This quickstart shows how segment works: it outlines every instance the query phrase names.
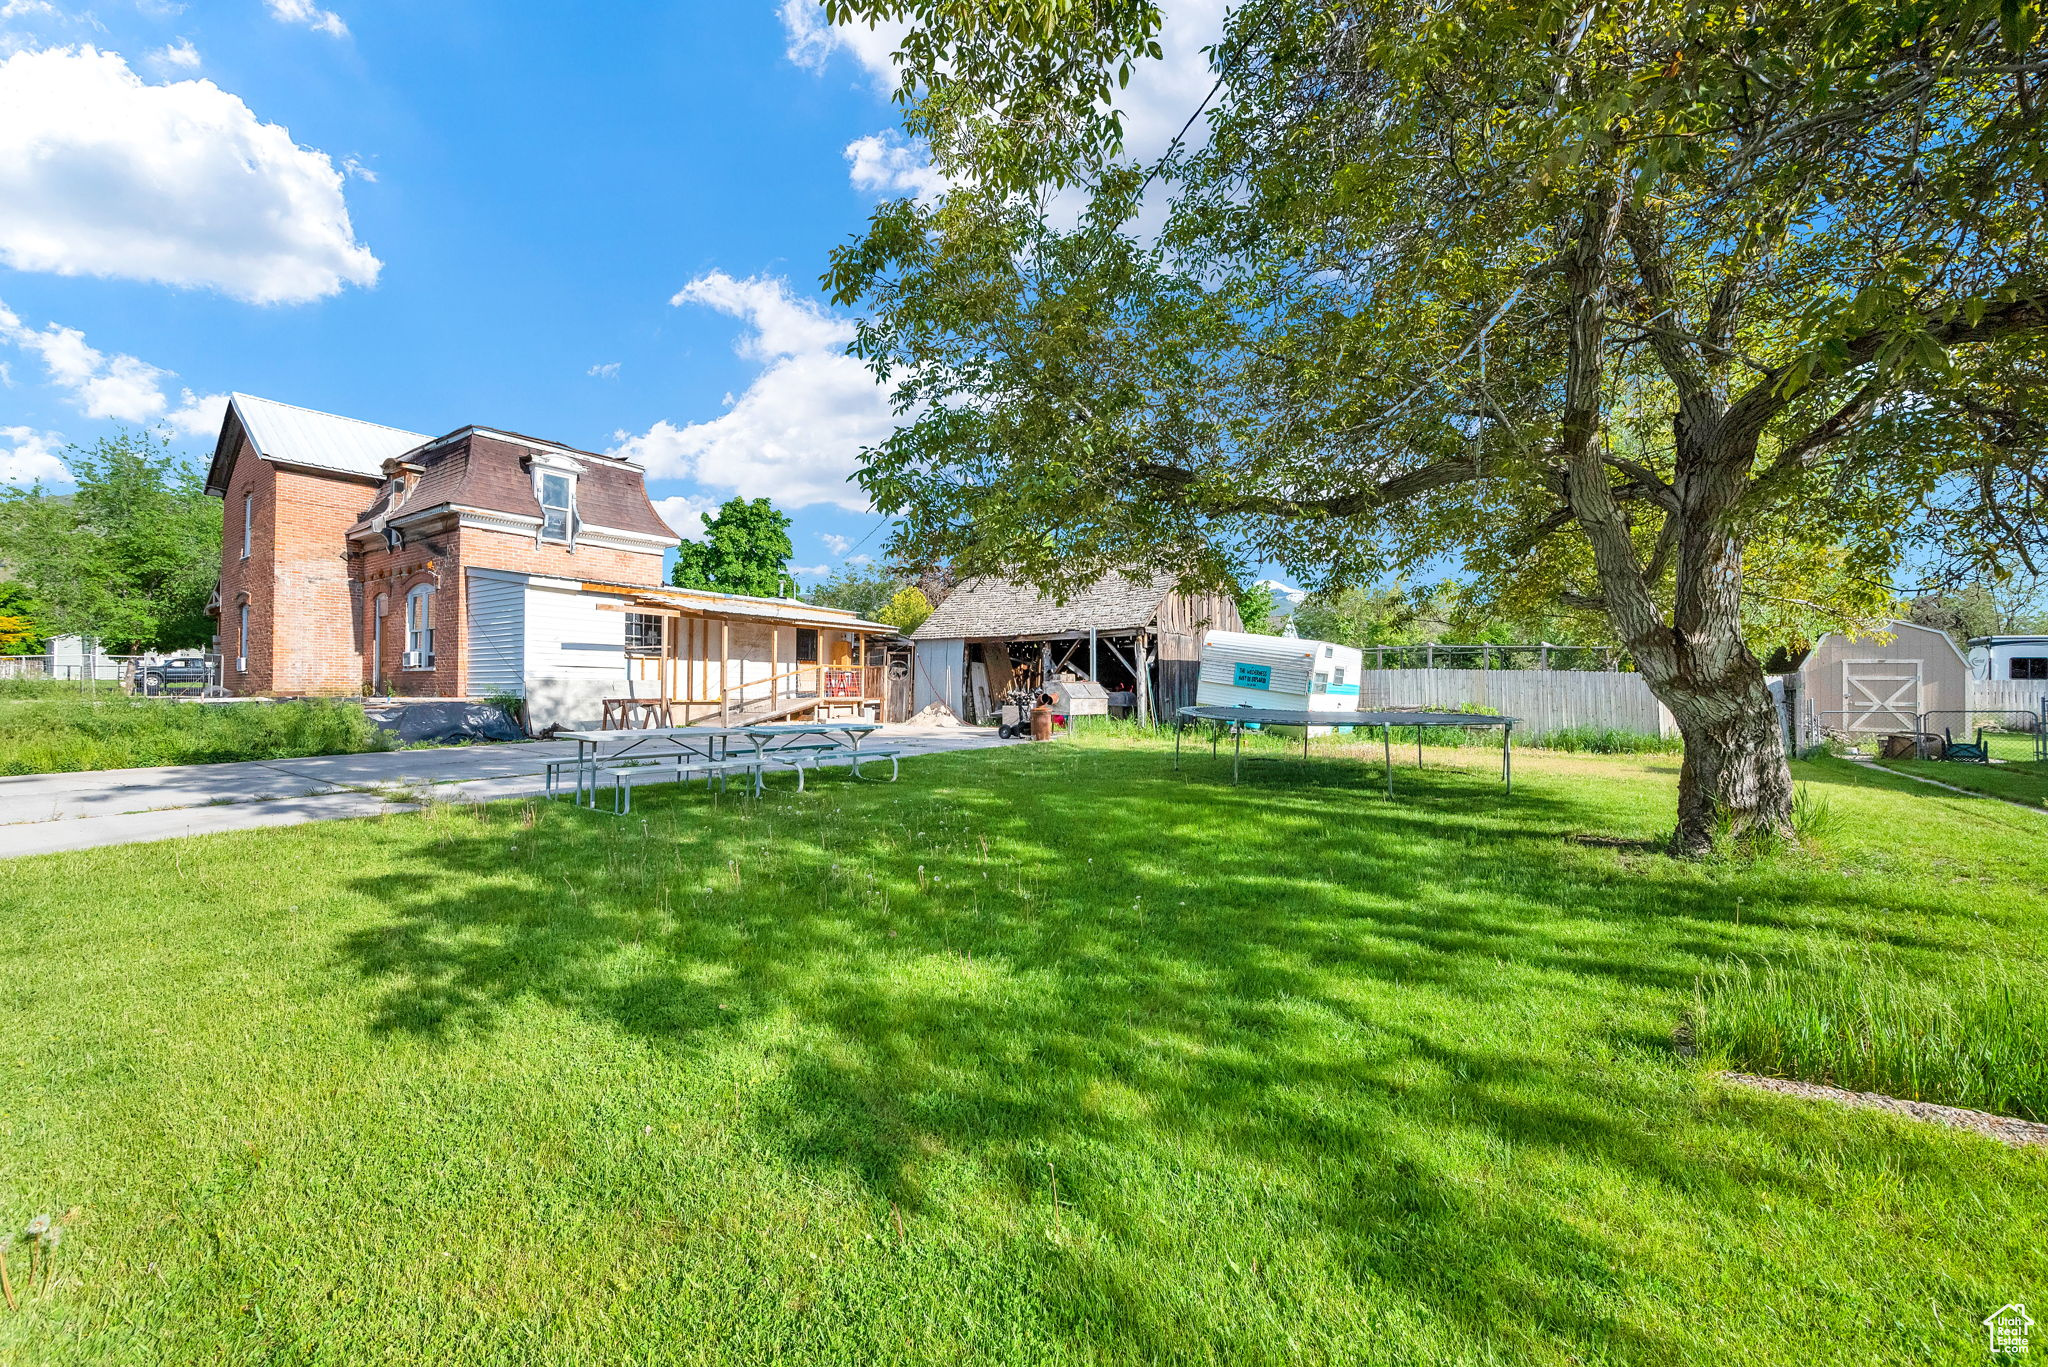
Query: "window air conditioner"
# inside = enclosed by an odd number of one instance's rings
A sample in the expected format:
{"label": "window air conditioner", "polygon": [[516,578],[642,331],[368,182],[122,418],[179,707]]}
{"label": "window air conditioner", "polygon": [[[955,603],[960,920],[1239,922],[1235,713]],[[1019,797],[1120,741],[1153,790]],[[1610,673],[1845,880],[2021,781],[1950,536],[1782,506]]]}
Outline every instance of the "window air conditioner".
{"label": "window air conditioner", "polygon": [[431,653],[424,651],[409,650],[402,653],[402,667],[408,669],[427,669],[433,667],[433,657]]}

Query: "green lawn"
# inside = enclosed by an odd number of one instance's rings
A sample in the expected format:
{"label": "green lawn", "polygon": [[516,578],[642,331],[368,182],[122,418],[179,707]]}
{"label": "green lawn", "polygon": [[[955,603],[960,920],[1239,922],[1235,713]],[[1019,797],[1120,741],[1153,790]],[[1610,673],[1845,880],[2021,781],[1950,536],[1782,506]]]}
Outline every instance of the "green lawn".
{"label": "green lawn", "polygon": [[1205,754],[1177,776],[1157,745],[1108,738],[910,760],[896,786],[827,776],[799,797],[783,782],[762,802],[644,789],[631,820],[520,802],[39,858],[0,865],[0,1226],[75,1209],[49,1283],[0,1316],[0,1361],[46,1363],[1830,1363],[1983,1361],[1981,1317],[2009,1301],[2048,1301],[2048,1156],[1886,1116],[1730,1089],[1672,1047],[1704,976],[1854,953],[1875,972],[1968,992],[1988,960],[2039,974],[2048,942],[2048,847],[2042,817],[1830,760],[1799,766],[1834,821],[1821,854],[1677,864],[1651,848],[1670,821],[1674,757],[1517,754],[1516,794],[1504,802],[1482,753],[1433,753],[1389,804],[1369,771],[1333,761],[1254,765],[1240,788]]}
{"label": "green lawn", "polygon": [[323,700],[270,703],[215,703],[127,697],[108,685],[97,698],[0,699],[0,776],[361,753],[393,748],[393,742],[353,703]]}

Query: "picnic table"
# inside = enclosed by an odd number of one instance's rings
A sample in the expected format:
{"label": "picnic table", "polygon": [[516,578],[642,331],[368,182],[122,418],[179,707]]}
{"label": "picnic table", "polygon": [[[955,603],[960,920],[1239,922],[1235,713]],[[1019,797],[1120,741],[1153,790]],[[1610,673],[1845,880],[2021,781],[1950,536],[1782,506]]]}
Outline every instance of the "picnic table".
{"label": "picnic table", "polygon": [[[703,726],[650,728],[631,730],[577,730],[557,732],[557,738],[577,744],[575,759],[550,762],[547,771],[547,793],[557,794],[562,769],[574,769],[576,801],[581,805],[587,784],[590,804],[595,809],[600,767],[613,766],[614,810],[630,810],[630,777],[635,771],[624,767],[625,761],[650,760],[646,777],[654,779],[669,760],[678,781],[687,774],[722,780],[733,771],[748,773],[758,794],[763,772],[772,765],[795,768],[801,792],[805,765],[814,766],[836,757],[850,758],[857,776],[862,759],[890,758],[894,778],[897,750],[861,750],[863,740],[880,726],[858,720],[717,727]],[[618,794],[626,789],[623,808]]]}

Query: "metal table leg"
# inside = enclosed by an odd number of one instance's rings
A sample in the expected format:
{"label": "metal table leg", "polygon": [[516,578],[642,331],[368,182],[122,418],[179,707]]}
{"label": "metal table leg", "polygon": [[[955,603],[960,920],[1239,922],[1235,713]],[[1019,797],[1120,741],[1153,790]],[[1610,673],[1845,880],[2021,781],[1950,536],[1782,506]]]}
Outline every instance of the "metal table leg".
{"label": "metal table leg", "polygon": [[1390,799],[1393,795],[1391,755],[1391,724],[1382,723],[1383,749],[1386,772],[1387,795]]}
{"label": "metal table leg", "polygon": [[1512,722],[1503,726],[1503,771],[1506,794],[1512,794],[1512,776],[1510,742]]}
{"label": "metal table leg", "polygon": [[1241,758],[1243,727],[1240,723],[1233,726],[1235,738],[1233,769],[1233,785],[1238,784],[1241,768]]}

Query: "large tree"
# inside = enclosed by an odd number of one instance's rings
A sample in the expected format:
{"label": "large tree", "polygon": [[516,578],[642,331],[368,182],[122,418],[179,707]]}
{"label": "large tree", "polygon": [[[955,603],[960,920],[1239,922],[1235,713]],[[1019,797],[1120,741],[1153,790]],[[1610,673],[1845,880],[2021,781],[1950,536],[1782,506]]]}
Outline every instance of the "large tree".
{"label": "large tree", "polygon": [[218,578],[222,532],[221,503],[205,494],[201,470],[168,450],[167,441],[144,434],[122,432],[85,448],[69,447],[64,460],[76,484],[75,492],[57,495],[39,486],[0,492],[0,562],[34,601],[39,628],[50,635],[79,634],[120,653],[202,646],[214,630],[205,609]]}
{"label": "large tree", "polygon": [[790,518],[764,497],[749,500],[735,496],[714,513],[701,514],[705,535],[701,541],[683,541],[670,577],[676,586],[763,597],[793,596],[796,586],[787,569],[794,548],[788,533]]}
{"label": "large tree", "polygon": [[830,0],[838,22],[908,21],[898,63],[907,127],[928,140],[948,192],[880,206],[864,236],[836,253],[827,280],[839,301],[867,307],[857,349],[894,388],[907,423],[868,456],[862,480],[881,509],[900,514],[898,544],[1062,586],[1114,565],[1150,565],[1215,580],[1266,557],[1319,585],[1359,582],[1454,554],[1506,611],[1562,605],[1604,617],[1686,739],[1674,848],[1701,850],[1720,829],[1785,831],[1793,797],[1781,735],[1753,647],[1881,614],[1898,563],[2040,556],[2045,362],[2043,53],[2035,0],[1616,3],[1611,0],[1248,0],[1232,11],[1186,141],[1146,167],[1120,156],[1117,84],[1156,51],[1152,0]]}

